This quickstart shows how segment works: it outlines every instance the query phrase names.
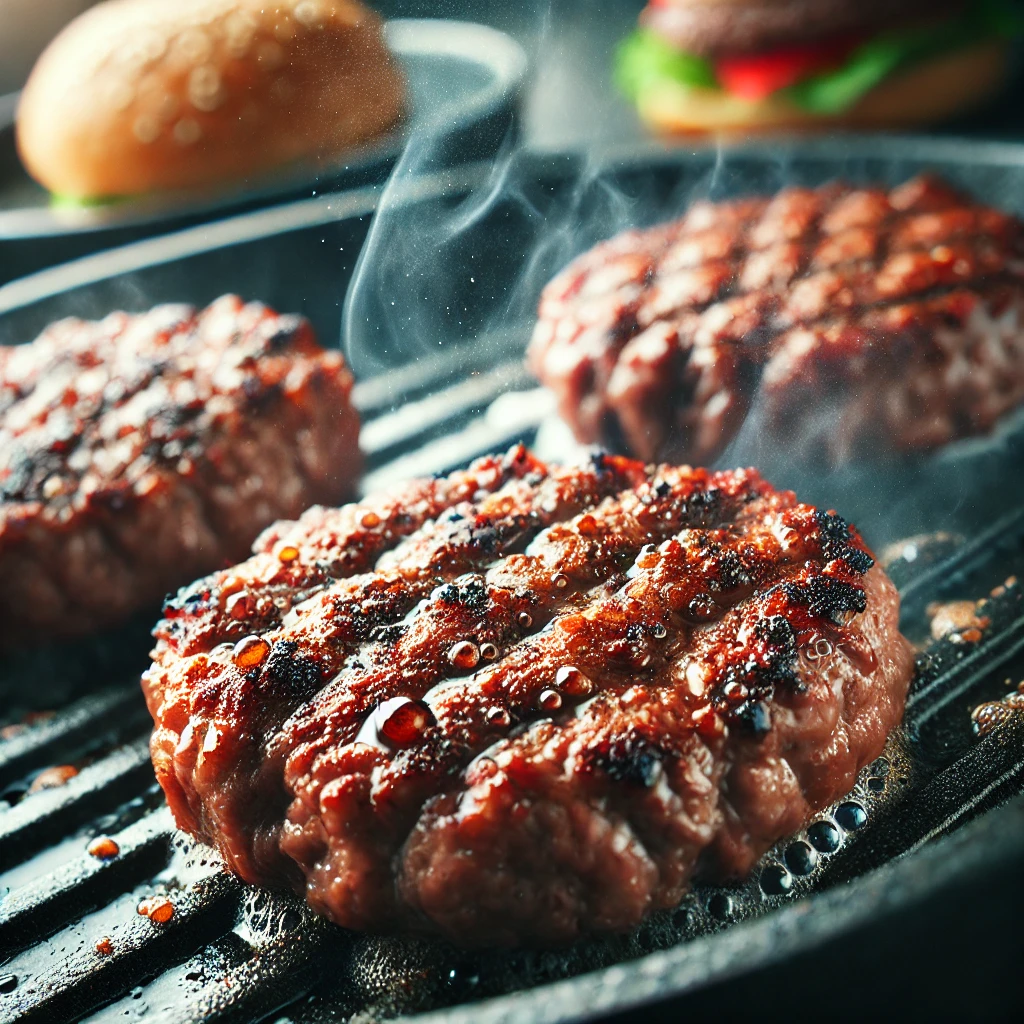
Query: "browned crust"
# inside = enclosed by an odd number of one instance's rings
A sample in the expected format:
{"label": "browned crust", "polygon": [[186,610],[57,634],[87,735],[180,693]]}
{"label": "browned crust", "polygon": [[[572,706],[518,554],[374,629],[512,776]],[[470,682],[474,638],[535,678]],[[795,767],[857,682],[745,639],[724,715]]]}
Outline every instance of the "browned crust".
{"label": "browned crust", "polygon": [[257,532],[280,515],[296,514],[313,501],[335,501],[349,493],[360,463],[357,444],[358,418],[350,403],[352,379],[339,353],[321,350],[307,321],[227,296],[200,313],[186,306],[164,306],[142,315],[115,313],[95,324],[69,319],[53,325],[31,344],[0,350],[0,645],[14,646],[77,634],[118,623],[190,578],[244,554]]}

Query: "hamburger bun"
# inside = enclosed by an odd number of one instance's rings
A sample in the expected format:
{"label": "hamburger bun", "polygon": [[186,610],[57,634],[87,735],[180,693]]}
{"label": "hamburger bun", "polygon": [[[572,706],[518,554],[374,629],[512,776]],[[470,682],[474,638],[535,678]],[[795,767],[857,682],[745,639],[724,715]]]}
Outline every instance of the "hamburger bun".
{"label": "hamburger bun", "polygon": [[256,176],[296,160],[322,161],[385,132],[400,119],[404,106],[404,79],[383,40],[381,19],[354,0],[113,0],[92,8],[66,27],[42,54],[23,91],[17,114],[17,144],[26,169],[51,192],[77,198],[98,199],[209,185]]}
{"label": "hamburger bun", "polygon": [[662,135],[721,133],[725,134],[815,128],[830,124],[856,128],[897,128],[929,124],[960,114],[996,94],[1006,82],[1009,68],[1009,46],[1004,40],[987,40],[972,46],[940,55],[897,72],[862,97],[854,106],[834,118],[805,111],[780,94],[761,101],[749,101],[719,90],[688,87],[668,79],[649,89],[637,100],[640,117],[652,128]]}

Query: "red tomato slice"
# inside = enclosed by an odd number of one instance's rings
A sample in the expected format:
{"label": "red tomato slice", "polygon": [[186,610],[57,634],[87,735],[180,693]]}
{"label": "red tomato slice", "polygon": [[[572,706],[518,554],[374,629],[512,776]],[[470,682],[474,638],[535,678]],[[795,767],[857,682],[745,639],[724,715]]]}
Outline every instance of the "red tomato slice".
{"label": "red tomato slice", "polygon": [[727,91],[743,99],[759,101],[818,72],[833,69],[841,65],[861,41],[861,37],[845,37],[809,45],[788,47],[757,54],[720,57],[715,62],[715,69],[718,80]]}

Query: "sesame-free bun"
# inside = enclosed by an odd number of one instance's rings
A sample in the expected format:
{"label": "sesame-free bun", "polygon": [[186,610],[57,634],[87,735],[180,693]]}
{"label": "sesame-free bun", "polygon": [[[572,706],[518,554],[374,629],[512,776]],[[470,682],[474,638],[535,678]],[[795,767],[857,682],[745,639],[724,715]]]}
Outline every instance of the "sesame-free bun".
{"label": "sesame-free bun", "polygon": [[984,42],[940,55],[893,74],[840,115],[829,117],[807,112],[779,94],[762,101],[748,101],[719,90],[689,88],[668,79],[647,90],[637,103],[642,119],[658,133],[667,135],[716,133],[733,134],[753,133],[785,129],[813,129],[833,125],[868,129],[908,127],[933,123],[964,113],[997,93],[1005,83],[1008,71],[1008,45],[1000,40]]}
{"label": "sesame-free bun", "polygon": [[104,198],[181,189],[247,179],[297,160],[323,160],[384,133],[400,119],[404,106],[404,79],[383,39],[380,18],[355,0],[111,0],[87,11],[65,28],[41,55],[23,91],[17,115],[17,146],[27,170],[52,193],[79,198]]}

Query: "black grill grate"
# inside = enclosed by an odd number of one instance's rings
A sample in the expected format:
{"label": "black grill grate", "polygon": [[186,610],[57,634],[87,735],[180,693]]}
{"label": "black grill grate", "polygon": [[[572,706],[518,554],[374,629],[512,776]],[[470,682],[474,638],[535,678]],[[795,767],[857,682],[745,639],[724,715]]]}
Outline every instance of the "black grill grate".
{"label": "black grill grate", "polygon": [[[936,641],[922,655],[902,737],[891,740],[884,756],[863,772],[852,794],[767,855],[754,879],[730,889],[699,887],[674,912],[658,915],[632,935],[589,940],[568,951],[466,954],[437,941],[351,936],[313,917],[297,899],[248,889],[221,871],[217,857],[177,835],[153,778],[146,747],[149,720],[134,680],[92,693],[0,739],[0,843],[0,1021],[127,1020],[259,1020],[285,1007],[288,1021],[303,1022],[365,1020],[442,1007],[539,985],[724,932],[811,893],[827,899],[828,891],[964,824],[1024,789],[1024,723],[1014,722],[976,742],[967,715],[976,702],[1001,694],[1004,679],[1024,673],[1024,624],[1020,586],[1010,585],[986,606],[992,625],[978,644]],[[362,383],[355,394],[365,420],[363,439],[369,462],[365,490],[413,475],[447,471],[477,455],[535,438],[551,407],[521,369],[518,338],[494,336],[474,350]],[[971,541],[946,540],[931,559],[920,545],[892,568],[903,592],[907,632],[924,635],[929,601],[986,594],[1024,565],[1024,514],[1013,513]],[[30,793],[28,784],[41,770],[68,762],[79,772],[62,786]],[[169,902],[174,914],[163,924],[136,912],[140,902],[155,896]],[[119,852],[106,861],[86,851],[98,835],[111,836]],[[489,1019],[516,1019],[514,1011],[497,1004]]]}

